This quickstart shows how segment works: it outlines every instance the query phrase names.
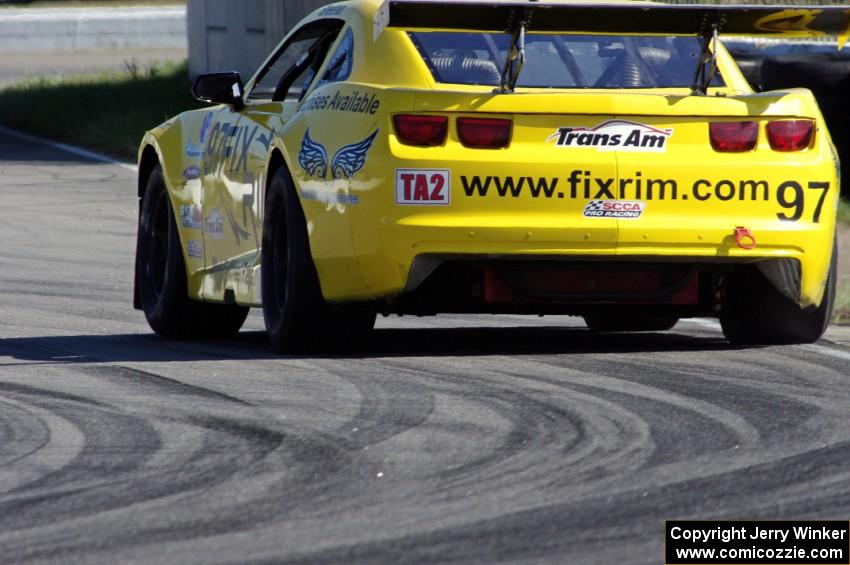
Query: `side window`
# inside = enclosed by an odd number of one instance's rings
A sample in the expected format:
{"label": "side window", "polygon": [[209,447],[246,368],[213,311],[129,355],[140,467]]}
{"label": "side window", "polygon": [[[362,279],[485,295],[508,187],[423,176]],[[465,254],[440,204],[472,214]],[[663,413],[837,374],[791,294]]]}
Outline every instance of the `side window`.
{"label": "side window", "polygon": [[353,64],[353,34],[351,28],[348,28],[338,48],[331,58],[329,62],[326,70],[320,81],[319,85],[343,81],[348,79],[351,73]]}
{"label": "side window", "polygon": [[291,97],[298,98],[303,90],[308,87],[325,58],[328,50],[344,24],[342,20],[321,20],[307,24],[295,33],[261,71],[255,84],[248,97],[249,100],[280,100]]}

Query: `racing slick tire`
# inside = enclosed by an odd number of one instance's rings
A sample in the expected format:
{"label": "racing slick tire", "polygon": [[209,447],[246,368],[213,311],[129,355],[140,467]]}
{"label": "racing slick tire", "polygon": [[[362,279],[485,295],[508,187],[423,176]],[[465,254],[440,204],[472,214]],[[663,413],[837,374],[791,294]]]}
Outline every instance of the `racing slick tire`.
{"label": "racing slick tire", "polygon": [[177,225],[165,184],[161,168],[157,166],[151,173],[147,181],[141,209],[137,250],[137,280],[142,308],[150,327],[158,334],[166,337],[181,339],[212,337],[226,337],[236,334],[244,322],[250,308],[233,305],[205,303],[188,298],[186,268]]}
{"label": "racing slick tire", "polygon": [[836,293],[837,279],[837,241],[833,246],[833,252],[823,300],[819,306],[802,309],[793,301],[782,294],[760,274],[732,278],[727,282],[726,301],[719,317],[724,335],[731,344],[740,346],[814,343],[823,335],[830,322]]}
{"label": "racing slick tire", "polygon": [[663,315],[639,315],[635,316],[625,315],[593,314],[584,315],[585,323],[592,332],[652,332],[665,331],[673,328],[679,320],[677,316]]}
{"label": "racing slick tire", "polygon": [[310,251],[305,217],[288,172],[280,167],[273,177],[267,192],[261,258],[262,296],[264,320],[272,348],[279,352],[294,352],[336,350],[361,344],[375,325],[376,310],[365,304],[329,305],[322,296],[317,272]]}

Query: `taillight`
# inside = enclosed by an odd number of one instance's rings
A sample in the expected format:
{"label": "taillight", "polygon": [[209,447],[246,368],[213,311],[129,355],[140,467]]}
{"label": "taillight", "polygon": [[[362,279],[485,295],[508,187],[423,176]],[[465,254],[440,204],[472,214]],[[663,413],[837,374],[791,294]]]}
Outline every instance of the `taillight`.
{"label": "taillight", "polygon": [[510,142],[512,121],[508,119],[486,118],[469,118],[461,117],[457,121],[459,139],[465,147],[487,149],[500,149],[508,146]]}
{"label": "taillight", "polygon": [[803,150],[811,146],[814,133],[814,123],[810,120],[784,120],[780,121],[771,122],[767,124],[767,134],[770,145],[773,150],[786,152]]}
{"label": "taillight", "polygon": [[438,146],[443,144],[447,138],[448,124],[448,118],[444,116],[418,115],[408,115],[400,114],[393,117],[396,133],[401,142],[409,145],[424,146]]}
{"label": "taillight", "polygon": [[711,144],[714,150],[721,152],[744,152],[753,150],[757,144],[759,127],[757,122],[743,121],[741,122],[714,122],[709,124]]}

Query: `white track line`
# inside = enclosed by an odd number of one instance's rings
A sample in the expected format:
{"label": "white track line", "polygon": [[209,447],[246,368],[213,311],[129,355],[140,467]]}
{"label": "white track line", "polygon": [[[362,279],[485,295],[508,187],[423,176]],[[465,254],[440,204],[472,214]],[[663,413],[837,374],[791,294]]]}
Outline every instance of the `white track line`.
{"label": "white track line", "polygon": [[45,8],[35,9],[5,8],[0,11],[0,23],[45,22],[67,22],[76,21],[80,22],[112,20],[118,19],[123,21],[132,20],[147,20],[185,17],[187,11],[185,6],[176,6],[171,8],[143,7],[110,7],[88,8]]}
{"label": "white track line", "polygon": [[23,139],[31,142],[50,146],[55,148],[93,161],[115,165],[136,173],[138,172],[137,166],[131,163],[119,161],[106,155],[71,145],[50,140],[22,132],[0,125],[0,133]]}

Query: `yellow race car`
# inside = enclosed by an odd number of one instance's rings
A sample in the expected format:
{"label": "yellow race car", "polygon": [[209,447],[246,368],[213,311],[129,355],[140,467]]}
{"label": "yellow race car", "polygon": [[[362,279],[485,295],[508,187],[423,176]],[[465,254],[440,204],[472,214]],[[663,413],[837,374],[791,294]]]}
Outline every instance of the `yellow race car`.
{"label": "yellow race car", "polygon": [[250,307],[262,307],[270,341],[276,350],[322,349],[361,338],[373,327],[376,314],[510,313],[579,315],[596,331],[665,330],[684,317],[716,316],[733,344],[799,343],[817,340],[828,325],[836,286],[835,222],[839,191],[839,161],[818,107],[809,90],[754,93],[717,37],[721,34],[847,38],[850,10],[845,7],[741,7],[551,1],[351,0],[320,8],[295,27],[247,83],[235,72],[200,75],[192,86],[196,97],[216,106],[181,114],[144,135],[139,154],[139,221],[135,301],[156,333],[177,337],[232,334],[239,330]]}

